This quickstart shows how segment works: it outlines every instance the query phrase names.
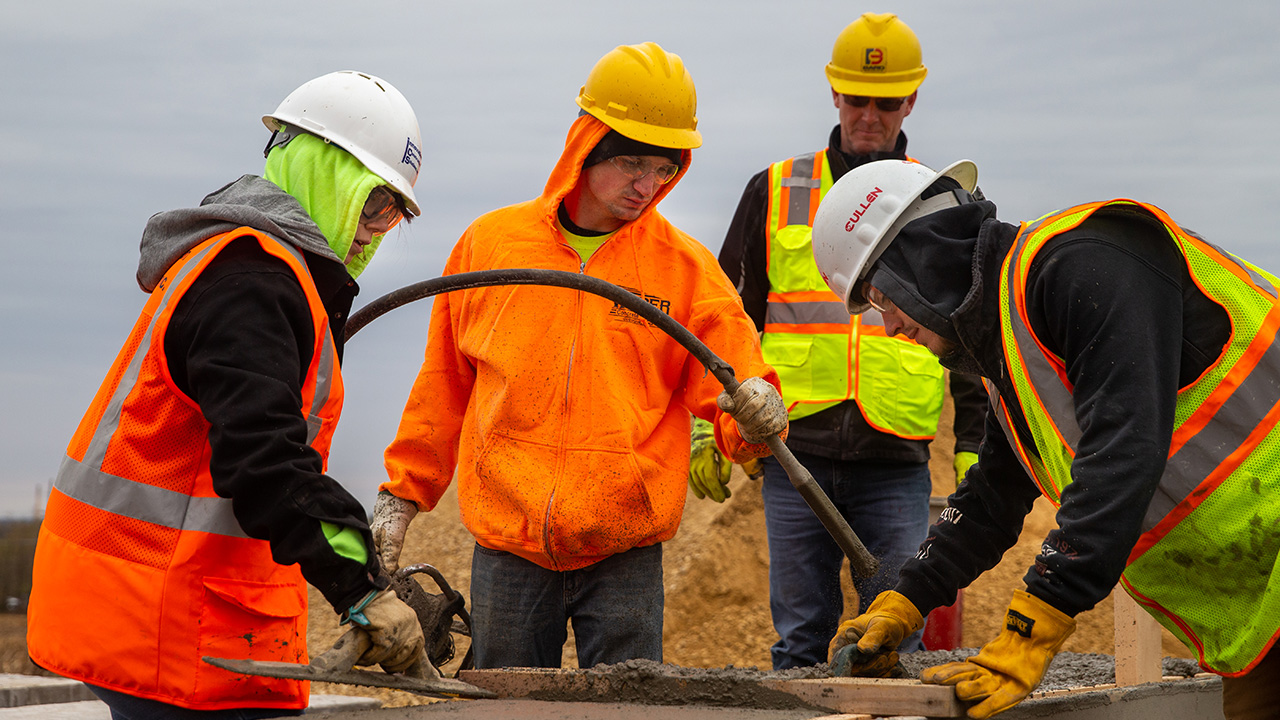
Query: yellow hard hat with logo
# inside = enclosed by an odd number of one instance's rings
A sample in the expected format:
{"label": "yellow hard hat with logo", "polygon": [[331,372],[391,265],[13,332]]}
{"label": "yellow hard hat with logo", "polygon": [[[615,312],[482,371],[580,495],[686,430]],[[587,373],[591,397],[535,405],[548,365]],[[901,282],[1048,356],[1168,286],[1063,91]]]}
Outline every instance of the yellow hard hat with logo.
{"label": "yellow hard hat with logo", "polygon": [[841,32],[834,45],[831,62],[826,66],[826,75],[833,89],[839,94],[875,97],[906,97],[913,94],[926,77],[927,69],[922,63],[921,46],[915,33],[894,14],[865,13]]}
{"label": "yellow hard hat with logo", "polygon": [[693,81],[679,56],[668,52],[655,43],[646,42],[638,45],[619,46],[602,57],[593,67],[577,99],[577,104],[584,110],[624,136],[641,142],[668,148],[690,149],[699,147],[703,142],[697,128],[696,93]]}

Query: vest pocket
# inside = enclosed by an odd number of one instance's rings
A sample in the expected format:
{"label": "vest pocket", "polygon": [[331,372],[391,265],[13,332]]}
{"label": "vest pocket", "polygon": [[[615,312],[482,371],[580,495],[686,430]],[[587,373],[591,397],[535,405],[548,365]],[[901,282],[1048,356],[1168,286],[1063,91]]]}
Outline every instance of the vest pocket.
{"label": "vest pocket", "polygon": [[[306,663],[306,597],[302,589],[293,584],[258,583],[232,579],[206,577],[200,613],[198,656],[296,663]],[[278,707],[281,699],[301,694],[300,682],[234,674],[200,662],[195,681],[195,696],[231,694],[238,698],[260,698]]]}

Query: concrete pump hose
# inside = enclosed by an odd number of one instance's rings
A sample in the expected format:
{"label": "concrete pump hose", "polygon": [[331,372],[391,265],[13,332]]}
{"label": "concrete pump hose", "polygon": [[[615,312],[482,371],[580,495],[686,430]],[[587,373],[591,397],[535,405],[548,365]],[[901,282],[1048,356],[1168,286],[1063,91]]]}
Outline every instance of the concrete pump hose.
{"label": "concrete pump hose", "polygon": [[[588,292],[611,300],[635,313],[667,334],[690,352],[732,395],[740,386],[732,368],[679,323],[646,301],[627,290],[599,278],[583,274],[543,269],[495,269],[449,275],[418,282],[382,296],[351,315],[345,326],[345,338],[348,342],[360,329],[387,312],[414,301],[447,292],[483,287],[509,285],[537,285],[561,287]],[[796,459],[780,438],[775,435],[766,440],[772,453],[786,471],[792,483],[849,559],[854,573],[861,577],[870,577],[876,573],[879,563],[864,546],[810,474]]]}

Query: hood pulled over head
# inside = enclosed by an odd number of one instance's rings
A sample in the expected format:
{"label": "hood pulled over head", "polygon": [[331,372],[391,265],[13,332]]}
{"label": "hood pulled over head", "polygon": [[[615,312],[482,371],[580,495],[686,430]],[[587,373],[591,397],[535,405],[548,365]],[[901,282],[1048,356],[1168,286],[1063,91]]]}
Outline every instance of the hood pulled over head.
{"label": "hood pulled over head", "polygon": [[[580,114],[569,129],[564,149],[544,188],[540,201],[548,222],[553,228],[556,223],[556,214],[562,201],[574,189],[581,178],[589,156],[611,134],[618,134],[595,117],[587,114]],[[663,151],[661,157],[671,157],[680,169],[673,181],[661,186],[644,213],[653,212],[658,204],[675,186],[688,170],[693,154],[689,149],[671,149],[649,146]],[[618,135],[623,140],[630,140],[624,136]]]}
{"label": "hood pulled over head", "polygon": [[966,298],[973,281],[973,259],[980,227],[985,219],[995,216],[996,206],[988,201],[975,201],[925,215],[908,223],[885,249],[865,279],[879,290],[912,320],[945,339],[958,344],[959,339],[950,318]]}
{"label": "hood pulled over head", "polygon": [[[264,177],[295,198],[319,228],[337,257],[344,260],[352,245],[366,200],[373,189],[387,183],[344,149],[319,137],[301,131],[286,142],[275,146],[268,153]],[[371,243],[346,266],[352,278],[358,277],[375,253],[384,235],[375,235]]]}

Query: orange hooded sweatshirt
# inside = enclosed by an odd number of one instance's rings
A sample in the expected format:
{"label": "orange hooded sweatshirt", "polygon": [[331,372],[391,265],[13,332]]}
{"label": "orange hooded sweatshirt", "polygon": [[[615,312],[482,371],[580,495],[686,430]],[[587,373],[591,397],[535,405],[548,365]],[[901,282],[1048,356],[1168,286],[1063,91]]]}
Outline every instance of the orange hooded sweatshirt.
{"label": "orange hooded sweatshirt", "polygon": [[[384,453],[389,479],[381,488],[432,510],[457,471],[462,521],[482,546],[515,554],[557,572],[585,567],[617,553],[671,539],[678,528],[686,493],[690,440],[690,412],[715,424],[717,443],[735,462],[769,454],[766,444],[745,444],[733,419],[715,406],[722,386],[676,341],[623,307],[591,293],[546,286],[500,286],[453,292],[435,297],[424,362],[406,405],[396,439]],[[655,208],[687,171],[692,153],[684,150],[681,174],[662,188],[642,214],[612,235],[584,264],[558,231],[557,208],[579,181],[583,160],[609,128],[585,114],[571,126],[563,153],[539,198],[488,213],[474,221],[454,247],[443,274],[500,268],[541,268],[584,273],[626,287],[678,321],[734,368],[738,377],[761,376],[778,387],[778,375],[762,358],[756,330],[712,253],[668,222]]]}

